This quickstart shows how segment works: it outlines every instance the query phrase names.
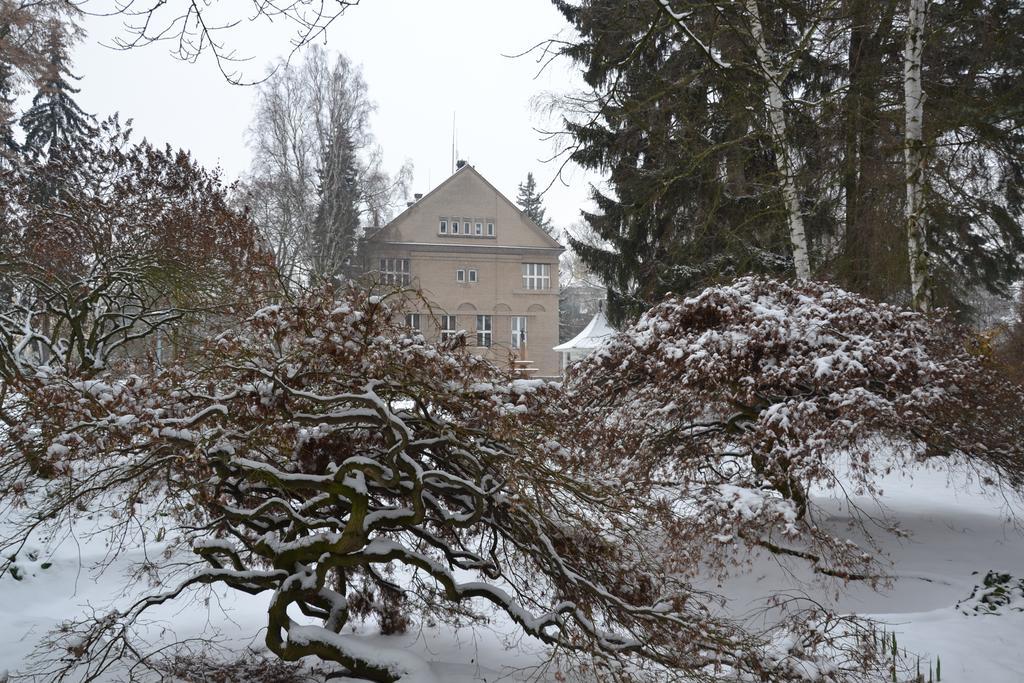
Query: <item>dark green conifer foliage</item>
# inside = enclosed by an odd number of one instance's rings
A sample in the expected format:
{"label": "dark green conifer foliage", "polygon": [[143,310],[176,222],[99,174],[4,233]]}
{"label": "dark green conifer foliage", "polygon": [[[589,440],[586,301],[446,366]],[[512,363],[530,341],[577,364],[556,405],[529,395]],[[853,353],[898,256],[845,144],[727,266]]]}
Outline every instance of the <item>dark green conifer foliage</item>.
{"label": "dark green conifer foliage", "polygon": [[546,210],[543,205],[543,199],[536,189],[536,183],[532,172],[528,172],[526,180],[518,186],[517,204],[526,216],[532,220],[550,235],[553,229],[550,219],[546,218]]}
{"label": "dark green conifer foliage", "polygon": [[[654,0],[553,0],[579,37],[559,50],[579,67],[590,91],[563,100],[572,161],[605,175],[607,187],[591,191],[597,210],[583,215],[603,245],[569,244],[608,287],[611,320],[634,316],[669,292],[684,293],[742,273],[792,274],[785,208],[779,198],[773,146],[767,133],[764,77],[758,66],[743,2],[720,4],[675,0],[670,4],[696,38],[690,38]],[[878,299],[902,303],[909,301],[904,172],[903,52],[906,8],[900,3],[845,0],[834,13],[822,13],[822,3],[784,0],[759,3],[768,48],[787,72],[782,85],[789,147],[796,164],[795,182],[810,245],[812,274]],[[929,4],[924,51],[924,143],[927,151],[926,204],[930,261],[937,304],[966,310],[969,292],[980,286],[1004,295],[1021,273],[1024,244],[1024,42],[1024,17],[1019,0],[955,0]]]}
{"label": "dark green conifer foliage", "polygon": [[312,250],[310,261],[313,268],[313,276],[318,279],[335,280],[350,275],[360,229],[359,188],[355,151],[350,132],[344,122],[337,122],[320,170],[319,203],[309,245]]}
{"label": "dark green conifer foliage", "polygon": [[37,83],[37,91],[30,107],[21,117],[21,125],[25,132],[24,152],[35,159],[52,159],[57,155],[66,155],[73,161],[76,154],[97,131],[93,117],[82,110],[72,96],[80,91],[72,86],[68,79],[78,80],[70,71],[69,40],[66,27],[60,21],[54,20],[50,23],[46,48],[47,61]]}
{"label": "dark green conifer foliage", "polygon": [[[20,147],[14,137],[13,131],[15,102],[14,83],[15,74],[13,65],[6,61],[7,54],[0,52],[0,166],[17,158]],[[11,32],[11,25],[0,23],[0,44],[7,40]]]}
{"label": "dark green conifer foliage", "polygon": [[[573,105],[588,110],[587,117],[572,116],[565,124],[574,142],[572,160],[584,167],[606,173],[611,192],[592,187],[591,197],[598,209],[582,215],[605,246],[590,246],[569,238],[570,245],[587,266],[608,286],[608,316],[614,324],[637,315],[669,292],[684,292],[742,273],[786,273],[791,267],[783,208],[771,181],[775,165],[763,137],[749,133],[757,124],[752,115],[759,96],[745,72],[725,73],[710,68],[705,53],[692,41],[680,41],[678,29],[653,1],[588,0],[578,3],[555,0],[556,5],[581,36],[579,42],[562,48],[562,54],[579,64],[595,99]],[[699,12],[693,18],[699,24],[704,21]]]}

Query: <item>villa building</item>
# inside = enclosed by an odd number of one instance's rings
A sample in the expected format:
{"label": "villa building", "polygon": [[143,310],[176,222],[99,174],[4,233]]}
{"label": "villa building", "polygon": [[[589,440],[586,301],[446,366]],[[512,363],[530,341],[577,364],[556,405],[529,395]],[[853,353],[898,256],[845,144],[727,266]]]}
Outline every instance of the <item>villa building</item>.
{"label": "villa building", "polygon": [[477,352],[502,365],[514,357],[535,376],[552,377],[559,375],[559,356],[552,348],[558,344],[559,256],[564,248],[530,219],[471,166],[461,161],[457,171],[425,196],[420,196],[389,224],[368,234],[364,247],[368,270],[376,272],[381,283],[403,285],[421,290],[429,306],[411,304],[405,322],[432,340],[466,330],[468,342]]}

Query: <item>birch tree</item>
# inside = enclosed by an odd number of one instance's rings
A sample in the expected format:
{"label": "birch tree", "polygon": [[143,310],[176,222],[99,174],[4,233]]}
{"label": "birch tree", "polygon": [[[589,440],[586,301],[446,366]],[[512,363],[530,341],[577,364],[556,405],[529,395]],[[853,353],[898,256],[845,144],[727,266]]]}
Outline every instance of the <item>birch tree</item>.
{"label": "birch tree", "polygon": [[[765,105],[769,136],[771,141],[779,180],[779,187],[787,213],[787,221],[796,275],[799,280],[808,280],[811,275],[811,269],[808,242],[798,192],[795,181],[796,171],[793,152],[788,141],[787,125],[784,108],[786,101],[780,84],[785,79],[785,69],[778,66],[776,56],[771,53],[766,41],[759,8],[755,0],[745,0],[743,5],[748,25],[747,30],[753,43],[757,60],[755,69],[763,79],[767,95]],[[676,23],[689,39],[698,43],[714,65],[722,69],[737,68],[721,58],[709,43],[702,42],[687,23],[688,13],[674,11],[669,0],[657,0],[658,4]]]}
{"label": "birch tree", "polygon": [[[335,200],[325,180],[347,178],[354,183],[354,198],[355,224],[379,225],[388,220],[405,192],[412,167],[406,162],[393,176],[384,170],[382,154],[371,133],[369,119],[375,108],[360,69],[341,54],[334,57],[318,45],[309,47],[300,61],[290,63],[283,60],[273,66],[273,75],[259,87],[253,121],[248,134],[253,160],[246,184],[256,220],[273,249],[281,277],[291,283],[305,282],[312,271],[320,269],[326,261],[342,263],[349,254],[334,253],[337,243],[323,238],[322,227],[317,227],[318,215],[336,214],[335,208],[323,204]],[[343,151],[352,172],[338,173],[327,168],[339,160],[330,150]],[[347,250],[353,248],[354,240],[346,240]],[[326,247],[330,253],[319,253]]]}
{"label": "birch tree", "polygon": [[903,71],[905,106],[905,157],[906,201],[905,210],[912,305],[917,310],[927,311],[931,306],[928,280],[928,264],[927,230],[925,206],[926,162],[923,136],[924,94],[922,61],[927,5],[926,0],[909,0],[905,46],[903,57]]}
{"label": "birch tree", "polygon": [[[943,305],[969,315],[973,292],[980,286],[1005,297],[1021,275],[1020,244],[1024,243],[1023,115],[1019,104],[1024,96],[1024,17],[1017,2],[958,0],[927,4],[927,58],[904,79],[905,57],[916,60],[924,42],[915,31],[907,54],[907,1],[836,0],[706,3],[689,0],[553,0],[580,38],[549,46],[579,66],[589,90],[564,96],[566,146],[574,162],[606,175],[607,188],[593,191],[598,210],[583,216],[608,245],[607,251],[571,244],[609,289],[609,314],[625,309],[631,318],[670,292],[693,292],[733,273],[787,274],[800,257],[800,222],[814,274],[879,300],[909,302],[924,277],[927,306]],[[920,148],[904,136],[914,133],[915,113],[926,90],[928,113]],[[921,99],[904,91],[920,85]]]}
{"label": "birch tree", "polygon": [[767,95],[767,112],[770,136],[773,145],[775,162],[779,177],[780,188],[787,211],[789,231],[797,279],[806,280],[812,276],[808,244],[799,196],[795,182],[796,171],[792,151],[788,142],[783,93],[780,84],[784,74],[775,66],[775,60],[766,43],[758,6],[756,0],[745,0],[745,8],[758,60],[757,68],[763,73]]}

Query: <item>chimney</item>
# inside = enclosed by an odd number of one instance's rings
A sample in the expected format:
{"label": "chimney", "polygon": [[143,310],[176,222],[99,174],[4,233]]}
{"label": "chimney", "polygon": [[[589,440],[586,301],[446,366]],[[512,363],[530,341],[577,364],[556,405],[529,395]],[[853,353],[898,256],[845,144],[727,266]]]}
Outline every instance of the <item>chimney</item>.
{"label": "chimney", "polygon": [[456,168],[459,169],[463,168],[466,164],[467,163],[465,160],[461,159],[456,162]]}
{"label": "chimney", "polygon": [[415,193],[414,196],[414,201],[418,201],[423,198],[423,193]]}
{"label": "chimney", "polygon": [[407,201],[407,208],[409,208],[413,206],[415,202],[411,201]]}

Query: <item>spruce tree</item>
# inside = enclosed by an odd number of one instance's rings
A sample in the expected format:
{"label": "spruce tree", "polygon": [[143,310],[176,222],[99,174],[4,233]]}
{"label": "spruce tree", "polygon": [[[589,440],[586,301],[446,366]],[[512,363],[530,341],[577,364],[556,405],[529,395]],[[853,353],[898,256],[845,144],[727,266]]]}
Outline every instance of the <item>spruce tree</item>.
{"label": "spruce tree", "polygon": [[[565,109],[573,162],[605,174],[607,189],[592,189],[597,211],[583,215],[602,241],[601,247],[569,243],[609,288],[609,315],[614,320],[635,315],[669,292],[685,293],[719,280],[750,272],[790,276],[793,272],[775,145],[768,134],[765,81],[750,29],[750,3],[713,4],[673,0],[671,10],[648,0],[552,0],[579,35],[560,52],[579,66],[590,92],[565,98]],[[874,298],[904,304],[911,300],[905,211],[903,54],[906,24],[905,4],[849,0],[846,12],[829,14],[805,0],[759,3],[766,47],[781,58],[767,66],[786,71],[781,86],[795,191],[810,245],[812,273]],[[1004,296],[1024,265],[1024,122],[1019,104],[1024,93],[1024,16],[1005,0],[932,2],[925,28],[923,137],[927,184],[924,188],[928,258],[937,304],[969,312],[969,294],[980,285]]]}
{"label": "spruce tree", "polygon": [[46,45],[46,62],[37,83],[38,88],[31,106],[21,117],[21,125],[25,132],[24,151],[33,158],[74,163],[76,155],[96,132],[96,128],[93,117],[82,110],[72,96],[80,91],[73,87],[68,79],[79,80],[70,72],[69,39],[66,27],[56,19],[50,22]]}
{"label": "spruce tree", "polygon": [[528,172],[526,180],[518,186],[518,194],[516,202],[524,214],[551,236],[553,228],[550,219],[546,218],[542,198],[536,189],[536,183],[532,172]]}
{"label": "spruce tree", "polygon": [[[14,110],[16,101],[15,84],[15,70],[13,64],[9,60],[13,57],[4,50],[0,52],[0,169],[5,164],[17,158],[20,147],[13,136]],[[12,30],[11,24],[3,21],[0,25],[0,45],[9,40]]]}
{"label": "spruce tree", "polygon": [[[669,292],[685,292],[743,272],[786,273],[793,267],[789,258],[785,208],[778,193],[769,192],[776,170],[766,137],[751,134],[760,127],[755,115],[760,94],[747,72],[709,68],[707,56],[696,42],[679,39],[679,29],[655,2],[588,0],[580,3],[554,2],[580,35],[578,43],[562,48],[562,54],[579,64],[592,91],[592,110],[583,117],[568,117],[567,130],[575,143],[571,159],[581,166],[607,174],[608,192],[593,186],[590,197],[598,209],[582,215],[603,244],[596,246],[569,239],[571,247],[608,288],[608,317],[615,324],[635,316]],[[693,24],[702,31],[716,25],[713,8],[694,13]],[[730,50],[729,59],[741,57],[736,36],[723,34],[719,41]]]}
{"label": "spruce tree", "polygon": [[360,226],[360,201],[356,154],[351,134],[345,121],[336,122],[329,145],[324,154],[320,172],[319,203],[309,242],[312,276],[317,279],[335,281],[350,274],[350,267],[355,254]]}
{"label": "spruce tree", "polygon": [[[0,60],[0,167],[16,158],[20,148],[13,134],[13,112],[15,101],[13,90],[13,71],[8,64]],[[2,40],[3,27],[0,27],[0,40]]]}

